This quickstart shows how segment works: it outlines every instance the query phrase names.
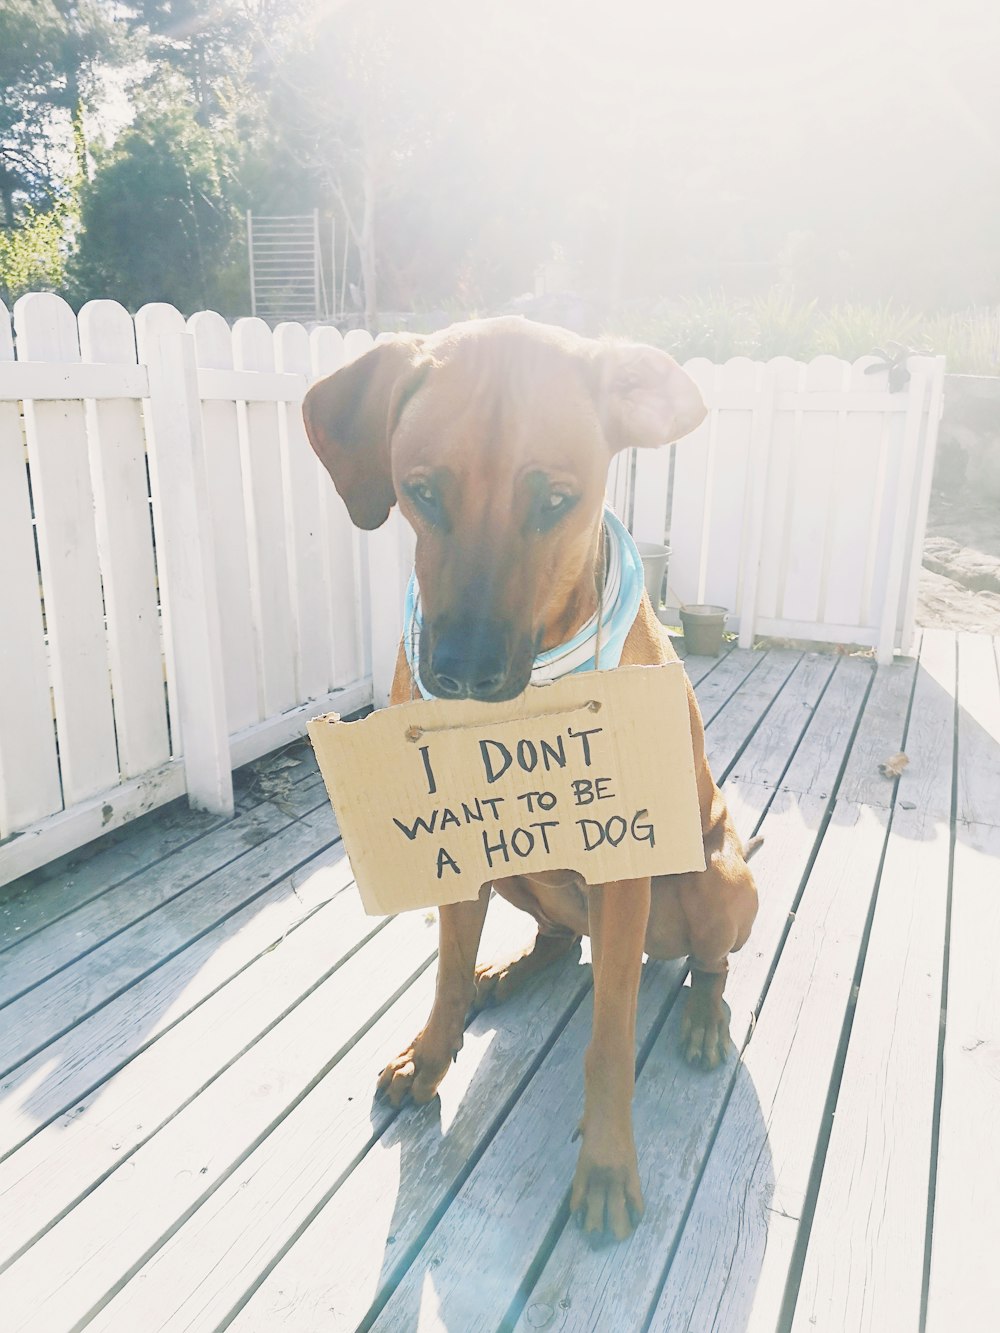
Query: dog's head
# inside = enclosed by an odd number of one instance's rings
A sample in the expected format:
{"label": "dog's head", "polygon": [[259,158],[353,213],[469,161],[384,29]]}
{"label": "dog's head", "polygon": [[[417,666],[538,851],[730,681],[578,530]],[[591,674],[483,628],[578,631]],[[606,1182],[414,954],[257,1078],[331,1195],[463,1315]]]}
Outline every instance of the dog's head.
{"label": "dog's head", "polygon": [[497,701],[513,697],[527,686],[535,653],[560,642],[593,612],[596,600],[594,571],[608,465],[621,448],[658,446],[681,437],[700,423],[706,412],[698,387],[667,353],[648,346],[595,341],[516,317],[459,324],[430,337],[400,336],[386,340],[308,391],[303,408],[308,437],[359,528],[377,529],[397,502],[417,534],[416,567],[422,602],[421,677],[432,694]]}

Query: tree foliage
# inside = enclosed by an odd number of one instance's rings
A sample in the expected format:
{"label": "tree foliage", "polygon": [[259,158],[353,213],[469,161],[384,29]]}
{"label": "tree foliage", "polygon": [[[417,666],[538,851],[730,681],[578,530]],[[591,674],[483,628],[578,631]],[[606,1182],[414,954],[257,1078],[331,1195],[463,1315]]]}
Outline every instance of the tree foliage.
{"label": "tree foliage", "polygon": [[371,318],[377,308],[498,309],[527,288],[555,252],[567,258],[572,284],[606,314],[721,289],[748,301],[776,287],[807,302],[884,301],[931,309],[1000,301],[1000,138],[1000,6],[954,0],[946,11],[927,0],[844,1],[836,17],[792,0],[676,7],[624,0],[613,11],[572,0],[433,0],[120,0],[5,0],[0,12],[0,190],[9,227],[29,202],[40,208],[67,184],[67,117],[98,92],[100,65],[127,49],[134,57],[136,121],[110,153],[96,154],[78,260],[72,265],[78,295],[150,297],[136,285],[143,270],[159,296],[182,305],[203,297],[239,314],[248,300],[238,266],[242,209],[287,214],[319,208],[347,241],[347,276]]}
{"label": "tree foliage", "polygon": [[72,281],[81,296],[110,295],[133,309],[149,301],[168,301],[186,311],[213,306],[232,307],[233,268],[240,278],[239,255],[233,253],[240,220],[232,202],[232,183],[228,176],[232,149],[214,133],[198,123],[193,105],[170,86],[170,91],[148,101],[132,126],[122,134],[112,150],[100,159],[93,180],[83,188],[77,251],[71,266]]}
{"label": "tree foliage", "polygon": [[123,51],[106,7],[93,0],[5,0],[0,9],[0,197],[5,225],[14,227],[19,202],[43,207],[64,194],[67,174],[66,128],[71,124],[69,160],[81,163],[82,100],[93,92],[98,64],[119,59]]}

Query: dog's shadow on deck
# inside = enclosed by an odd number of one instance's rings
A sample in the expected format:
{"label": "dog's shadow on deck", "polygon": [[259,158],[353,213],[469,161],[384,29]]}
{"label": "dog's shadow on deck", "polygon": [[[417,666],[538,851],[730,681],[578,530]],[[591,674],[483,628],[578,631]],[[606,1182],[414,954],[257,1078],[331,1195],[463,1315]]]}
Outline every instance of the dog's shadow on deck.
{"label": "dog's shadow on deck", "polygon": [[[374,1301],[359,1328],[416,1328],[424,1322],[459,1333],[471,1328],[570,1328],[640,1327],[661,1300],[671,1306],[669,1329],[691,1293],[704,1298],[705,1273],[717,1273],[727,1332],[738,1333],[748,1322],[756,1285],[745,1274],[760,1272],[775,1184],[766,1129],[752,1086],[734,1051],[722,1067],[710,1073],[688,1068],[678,1048],[683,968],[678,964],[646,964],[639,1002],[651,1015],[635,1106],[636,1137],[647,1215],[626,1244],[594,1243],[568,1215],[568,1198],[579,1146],[573,1136],[583,1105],[583,1058],[591,1027],[590,966],[567,958],[509,1003],[476,1016],[467,1031],[465,1048],[432,1104],[405,1108],[382,1136],[381,1149],[398,1153],[398,1183]],[[715,1121],[730,1099],[735,1080],[748,1142],[760,1143],[747,1184],[747,1208],[764,1201],[751,1225],[742,1206],[736,1216],[725,1195],[716,1203],[712,1176],[701,1207],[703,1165],[713,1143]],[[727,1289],[728,1257],[738,1252],[741,1281]],[[689,1279],[675,1291],[663,1281],[674,1277],[679,1262]]]}

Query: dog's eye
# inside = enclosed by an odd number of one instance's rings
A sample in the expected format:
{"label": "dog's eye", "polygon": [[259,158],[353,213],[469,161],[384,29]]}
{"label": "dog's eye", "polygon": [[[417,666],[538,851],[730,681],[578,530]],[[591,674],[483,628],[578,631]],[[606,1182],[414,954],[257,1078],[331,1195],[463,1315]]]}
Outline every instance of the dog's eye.
{"label": "dog's eye", "polygon": [[552,490],[542,498],[538,515],[538,531],[545,532],[552,528],[575,505],[577,497],[566,492]]}
{"label": "dog's eye", "polygon": [[434,523],[439,521],[441,516],[441,503],[436,490],[429,482],[419,480],[404,485],[407,494],[421,513],[429,522]]}

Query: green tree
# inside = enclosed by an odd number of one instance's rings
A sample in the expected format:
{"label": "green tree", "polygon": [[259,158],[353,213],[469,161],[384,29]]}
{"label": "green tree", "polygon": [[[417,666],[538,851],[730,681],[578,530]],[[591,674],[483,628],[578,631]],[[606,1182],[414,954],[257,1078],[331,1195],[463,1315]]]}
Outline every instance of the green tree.
{"label": "green tree", "polygon": [[75,154],[77,172],[86,172],[86,146],[83,139],[83,113],[86,100],[98,91],[100,66],[120,59],[125,51],[112,23],[108,7],[95,0],[5,0],[0,7],[0,202],[6,227],[16,226],[19,205],[28,202],[43,207],[66,192],[66,149],[69,142]]}
{"label": "green tree", "polygon": [[81,204],[81,232],[69,272],[78,297],[111,297],[134,309],[149,301],[168,301],[186,312],[213,306],[232,309],[234,279],[242,284],[239,217],[232,201],[234,145],[224,136],[206,129],[196,121],[194,106],[174,80],[167,80],[145,104],[133,125],[121,135],[111,151],[99,159],[93,180],[84,187]]}

